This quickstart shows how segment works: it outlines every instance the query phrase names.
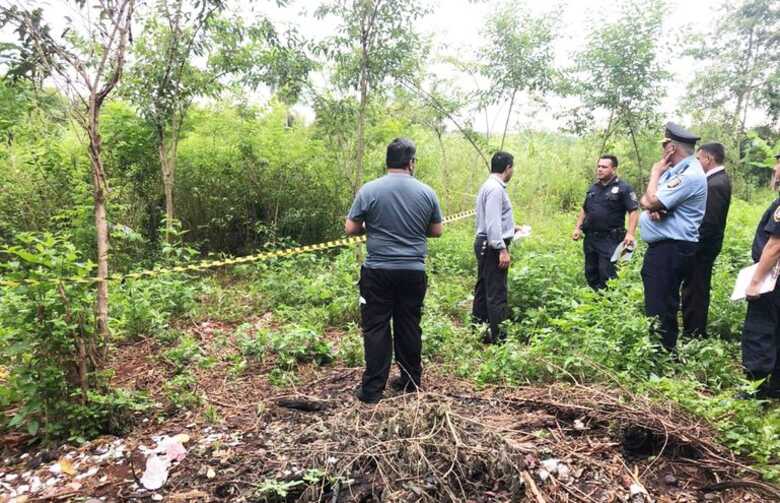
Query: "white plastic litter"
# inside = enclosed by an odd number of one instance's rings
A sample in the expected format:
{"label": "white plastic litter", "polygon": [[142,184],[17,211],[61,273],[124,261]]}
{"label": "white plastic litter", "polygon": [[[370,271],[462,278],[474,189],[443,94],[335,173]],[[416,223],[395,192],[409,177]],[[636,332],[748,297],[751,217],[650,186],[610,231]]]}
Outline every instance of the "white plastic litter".
{"label": "white plastic litter", "polygon": [[156,490],[161,488],[167,480],[170,464],[170,462],[167,458],[155,455],[151,455],[147,458],[146,467],[144,473],[140,480],[142,485],[147,489],[152,490]]}
{"label": "white plastic litter", "polygon": [[174,438],[165,437],[158,445],[157,452],[164,452],[169,461],[180,461],[184,459],[187,451],[183,446],[181,442]]}
{"label": "white plastic litter", "polygon": [[558,467],[560,463],[560,460],[556,458],[551,458],[542,461],[541,463],[545,470],[546,470],[552,474],[556,474],[558,470]]}

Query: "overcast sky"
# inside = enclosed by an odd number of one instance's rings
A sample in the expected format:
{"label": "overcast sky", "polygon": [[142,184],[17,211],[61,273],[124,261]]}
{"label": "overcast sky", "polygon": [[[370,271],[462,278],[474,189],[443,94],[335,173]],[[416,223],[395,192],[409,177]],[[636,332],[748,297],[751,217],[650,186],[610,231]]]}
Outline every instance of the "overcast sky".
{"label": "overcast sky", "polygon": [[[416,24],[416,28],[430,37],[436,50],[431,68],[437,74],[449,79],[461,76],[446,65],[434,64],[445,56],[455,56],[469,61],[483,42],[482,31],[486,19],[501,2],[497,0],[473,3],[469,0],[428,0],[433,8],[432,13]],[[610,20],[616,15],[615,0],[559,0],[563,6],[559,29],[562,36],[555,44],[558,64],[567,64],[571,55],[582,46],[591,24]],[[291,0],[287,7],[277,8],[273,2],[262,0],[250,3],[234,0],[246,19],[251,19],[253,12],[261,12],[269,16],[279,28],[294,27],[306,37],[320,40],[334,33],[336,26],[334,20],[316,20],[312,15],[320,0]],[[724,0],[667,0],[668,5],[665,29],[670,41],[687,25],[701,32],[710,29],[717,17],[718,8]],[[686,122],[685,114],[679,110],[680,99],[685,95],[687,85],[696,67],[696,62],[689,60],[679,60],[668,69],[673,73],[662,108],[668,117]],[[547,108],[537,108],[535,114],[528,111],[534,109],[529,104],[520,102],[519,113],[512,115],[511,128],[526,127],[553,129],[560,125],[551,117],[565,105],[560,99],[550,98]],[[55,25],[65,24],[65,15],[74,16],[64,0],[0,0],[0,3],[33,4],[44,5],[46,18]],[[492,108],[487,117],[475,117],[477,130],[484,131],[487,123],[491,130],[499,130],[506,118],[506,105]],[[532,10],[541,11],[553,7],[555,0],[544,1],[527,1]],[[296,110],[311,119],[311,109],[305,106],[298,106]],[[468,88],[474,86],[468,79],[458,78],[458,85]],[[6,39],[13,34],[0,32],[0,39]],[[324,79],[315,77],[313,81],[322,83]],[[265,98],[261,92],[257,100]]]}
{"label": "overcast sky", "polygon": [[[483,42],[482,30],[486,20],[503,1],[495,0],[475,3],[471,0],[432,0],[433,12],[415,26],[431,38],[436,49],[433,60],[441,60],[443,56],[455,56],[470,60]],[[581,47],[592,24],[612,20],[618,13],[613,0],[553,0],[526,2],[533,11],[540,13],[558,4],[563,5],[559,28],[561,36],[556,43],[557,64],[569,64],[571,55]],[[672,41],[682,29],[690,28],[699,31],[709,31],[716,19],[723,0],[667,0],[665,32]],[[309,37],[320,39],[332,34],[336,27],[332,21],[315,20],[311,14],[320,2],[315,0],[297,0],[284,9],[272,8],[270,17],[281,26],[293,26]],[[689,59],[676,61],[669,69],[673,75],[668,87],[668,95],[662,105],[663,112],[671,118],[685,122],[687,118],[679,106],[697,63]],[[521,102],[520,112],[514,113],[510,123],[512,128],[527,127],[555,129],[560,125],[552,116],[564,106],[562,99],[550,98],[546,109],[536,109],[532,115],[527,112],[533,106]],[[507,104],[491,108],[487,118],[482,115],[474,117],[476,129],[484,131],[487,125],[491,131],[500,130],[506,117]],[[450,79],[460,75],[454,70],[447,70],[447,65],[437,64],[433,69],[437,74]],[[461,78],[458,84],[467,87],[471,85],[468,79]],[[254,7],[269,12],[267,5],[260,4]],[[308,113],[304,106],[301,111]]]}

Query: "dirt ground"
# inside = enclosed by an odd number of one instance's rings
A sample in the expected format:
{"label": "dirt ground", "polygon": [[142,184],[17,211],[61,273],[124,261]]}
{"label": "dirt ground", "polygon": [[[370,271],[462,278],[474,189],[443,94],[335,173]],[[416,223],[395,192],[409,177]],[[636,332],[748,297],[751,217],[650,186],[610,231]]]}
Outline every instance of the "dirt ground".
{"label": "dirt ground", "polygon": [[[130,433],[122,438],[102,437],[77,448],[65,445],[45,449],[26,446],[24,436],[8,434],[3,440],[0,476],[0,502],[67,501],[102,501],[423,502],[748,502],[780,501],[780,489],[762,482],[749,465],[718,444],[709,426],[677,410],[622,391],[574,385],[479,389],[429,364],[422,392],[404,394],[390,390],[376,407],[362,404],[351,395],[360,378],[360,368],[301,366],[298,383],[285,388],[273,387],[267,378],[272,361],[250,367],[239,377],[230,376],[227,362],[196,371],[200,391],[205,395],[204,409],[168,414],[161,389],[172,371],[159,363],[159,346],[149,339],[120,348],[117,355],[115,385],[148,390],[160,401],[160,409],[139,420]],[[164,455],[153,450],[172,439],[180,446],[163,486],[155,491],[144,488],[142,480],[148,458]],[[190,328],[205,345],[232,327],[206,321]],[[231,352],[230,344],[209,350]],[[207,404],[213,408],[211,414],[203,414]]]}

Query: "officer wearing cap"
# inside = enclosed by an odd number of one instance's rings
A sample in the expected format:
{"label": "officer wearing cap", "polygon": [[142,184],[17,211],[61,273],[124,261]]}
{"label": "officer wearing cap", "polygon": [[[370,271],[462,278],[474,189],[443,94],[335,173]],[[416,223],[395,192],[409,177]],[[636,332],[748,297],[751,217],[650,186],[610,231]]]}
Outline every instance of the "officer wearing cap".
{"label": "officer wearing cap", "polygon": [[694,146],[700,138],[679,125],[669,122],[666,126],[662,157],[652,168],[646,191],[640,200],[640,204],[644,210],[640,217],[640,233],[643,240],[648,243],[641,273],[643,281],[646,315],[657,318],[653,325],[652,331],[660,336],[664,347],[672,352],[675,348],[678,336],[677,314],[680,306],[680,286],[692,266],[699,236],[699,228],[706,210],[707,188],[706,179],[701,165],[694,155]]}
{"label": "officer wearing cap", "polygon": [[[616,175],[619,160],[613,155],[602,155],[598,161],[596,171],[597,182],[590,187],[578,217],[572,236],[573,241],[579,240],[584,231],[585,237],[583,245],[585,264],[584,273],[589,286],[595,290],[605,288],[608,280],[616,277],[616,270],[611,258],[616,248],[621,242],[629,248],[635,245],[635,233],[639,217],[637,196],[632,187]],[[625,227],[625,213],[629,214],[628,232]]]}
{"label": "officer wearing cap", "polygon": [[[760,399],[780,399],[780,281],[774,291],[761,295],[758,287],[780,260],[780,198],[777,198],[764,213],[757,227],[752,247],[752,258],[758,265],[753,277],[746,291],[748,306],[742,334],[742,364],[749,379],[762,380],[754,396]],[[776,181],[780,173],[780,154],[776,154],[774,172]]]}
{"label": "officer wearing cap", "polygon": [[442,216],[437,196],[432,189],[414,178],[416,147],[410,139],[396,138],[388,145],[386,157],[387,175],[364,185],[357,194],[345,222],[345,232],[349,235],[367,234],[367,257],[362,267],[359,284],[361,320],[366,365],[361,385],[356,391],[356,398],[365,403],[377,403],[381,398],[388,379],[394,350],[401,377],[391,385],[401,391],[414,391],[420,387],[422,371],[421,360],[422,333],[420,325],[423,303],[427,288],[425,265],[427,250],[426,237],[439,237],[442,233]]}
{"label": "officer wearing cap", "polygon": [[683,282],[681,292],[683,320],[683,333],[687,336],[707,337],[707,323],[710,300],[711,277],[715,260],[721,251],[731,198],[731,184],[730,179],[723,165],[725,158],[725,147],[719,143],[706,143],[699,148],[697,157],[704,171],[707,182],[707,192],[706,211],[699,229],[699,240],[693,266]]}

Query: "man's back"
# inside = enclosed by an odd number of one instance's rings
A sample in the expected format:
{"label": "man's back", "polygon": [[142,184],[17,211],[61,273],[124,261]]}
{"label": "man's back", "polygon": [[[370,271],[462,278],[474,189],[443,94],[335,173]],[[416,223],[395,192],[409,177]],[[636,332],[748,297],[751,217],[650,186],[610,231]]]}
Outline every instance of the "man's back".
{"label": "man's back", "polygon": [[441,212],[437,198],[433,190],[425,184],[406,174],[390,173],[366,184],[361,188],[349,213],[349,219],[364,221],[366,226],[368,255],[365,262],[365,267],[376,269],[401,269],[424,270],[424,261],[427,254],[426,235],[431,224],[442,222]]}
{"label": "man's back", "polygon": [[706,211],[700,229],[700,242],[705,243],[719,244],[722,241],[731,199],[731,183],[728,175],[724,170],[713,174],[707,178],[707,194]]}

